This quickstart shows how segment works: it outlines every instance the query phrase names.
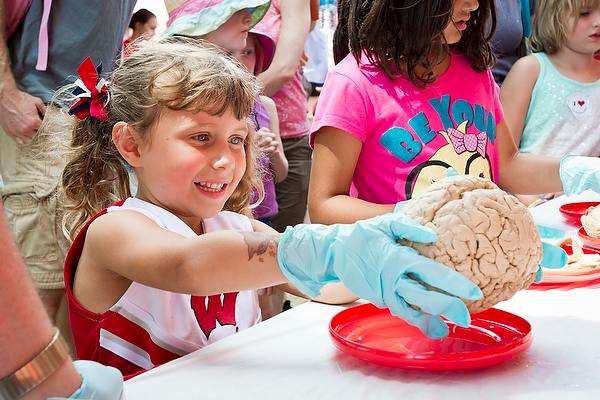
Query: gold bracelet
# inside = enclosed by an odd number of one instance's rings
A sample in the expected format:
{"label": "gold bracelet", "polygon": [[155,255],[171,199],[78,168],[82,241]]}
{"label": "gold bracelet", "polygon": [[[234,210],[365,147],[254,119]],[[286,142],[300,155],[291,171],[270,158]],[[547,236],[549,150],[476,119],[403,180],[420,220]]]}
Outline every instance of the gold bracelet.
{"label": "gold bracelet", "polygon": [[58,369],[58,368],[65,360],[69,354],[67,346],[60,334],[59,328],[54,327],[54,334],[50,343],[36,356],[33,359],[10,375],[0,380],[0,400],[11,400],[19,398],[37,386]]}

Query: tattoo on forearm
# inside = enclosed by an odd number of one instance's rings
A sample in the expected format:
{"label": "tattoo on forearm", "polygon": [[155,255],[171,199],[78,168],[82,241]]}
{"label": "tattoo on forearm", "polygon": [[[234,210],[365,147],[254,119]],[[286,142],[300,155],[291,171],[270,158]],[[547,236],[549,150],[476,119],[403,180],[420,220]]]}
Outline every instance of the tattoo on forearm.
{"label": "tattoo on forearm", "polygon": [[248,254],[249,256],[248,260],[251,260],[256,254],[259,258],[259,261],[264,261],[261,256],[266,253],[271,256],[275,256],[276,252],[277,244],[279,235],[275,234],[266,234],[254,232],[241,232],[248,247]]}

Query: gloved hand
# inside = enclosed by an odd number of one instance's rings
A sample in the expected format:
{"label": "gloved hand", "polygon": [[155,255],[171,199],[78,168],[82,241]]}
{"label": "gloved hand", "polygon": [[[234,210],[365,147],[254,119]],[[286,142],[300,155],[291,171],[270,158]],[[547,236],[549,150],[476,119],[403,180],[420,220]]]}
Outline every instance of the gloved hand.
{"label": "gloved hand", "polygon": [[[120,398],[123,387],[123,376],[118,369],[111,367],[105,366],[97,362],[84,360],[78,360],[73,363],[75,368],[82,377],[82,383],[79,389],[72,394],[68,399],[103,400],[111,400]],[[50,398],[47,400],[57,400],[60,398]]]}
{"label": "gloved hand", "polygon": [[564,230],[541,225],[537,224],[536,226],[537,226],[540,236],[541,239],[559,239],[564,238],[566,234]]}
{"label": "gloved hand", "polygon": [[[470,316],[465,305],[458,297],[473,300],[483,297],[481,290],[467,278],[461,274],[429,258],[422,256],[415,249],[397,244],[396,239],[403,238],[418,242],[432,242],[438,240],[434,231],[419,224],[407,216],[397,213],[390,213],[353,224],[340,224],[328,226],[313,224],[288,227],[281,237],[277,255],[280,267],[287,278],[303,293],[312,297],[318,296],[320,288],[326,283],[341,281],[356,295],[381,307],[388,307],[391,313],[420,328],[423,333],[432,338],[440,338],[448,335],[448,327],[438,315],[443,316],[461,326],[466,327],[470,322]],[[412,274],[425,283],[457,297],[429,290],[418,282],[407,275]],[[414,310],[411,305],[417,306],[421,311]]]}
{"label": "gloved hand", "polygon": [[544,242],[542,242],[543,257],[540,263],[534,282],[539,284],[543,279],[543,274],[542,267],[549,269],[558,269],[562,268],[566,265],[568,260],[568,256],[565,251],[565,250],[557,246]]}
{"label": "gloved hand", "polygon": [[458,176],[458,172],[452,167],[448,167],[446,170],[446,177],[454,176]]}
{"label": "gloved hand", "polygon": [[396,213],[400,211],[408,201],[409,200],[404,200],[406,201],[403,201],[396,203],[395,207],[393,212]]}
{"label": "gloved hand", "polygon": [[572,155],[567,155],[561,160],[559,172],[564,191],[567,196],[571,195],[578,194],[588,189],[592,189],[596,192],[600,193],[600,158],[596,157],[588,157]]}

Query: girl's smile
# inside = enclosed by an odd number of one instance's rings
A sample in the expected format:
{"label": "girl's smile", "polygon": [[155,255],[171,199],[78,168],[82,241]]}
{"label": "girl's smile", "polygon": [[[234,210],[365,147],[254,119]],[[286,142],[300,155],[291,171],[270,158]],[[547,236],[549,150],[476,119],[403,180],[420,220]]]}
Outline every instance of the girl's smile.
{"label": "girl's smile", "polygon": [[220,198],[226,194],[226,190],[225,190],[228,185],[227,183],[221,183],[199,182],[195,182],[195,184],[203,195],[217,199]]}

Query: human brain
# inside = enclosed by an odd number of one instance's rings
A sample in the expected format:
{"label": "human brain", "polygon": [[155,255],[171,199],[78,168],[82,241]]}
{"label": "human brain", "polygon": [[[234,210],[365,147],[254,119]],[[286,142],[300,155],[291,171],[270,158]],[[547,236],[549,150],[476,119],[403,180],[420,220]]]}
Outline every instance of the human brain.
{"label": "human brain", "polygon": [[448,177],[434,183],[407,202],[400,211],[418,222],[435,230],[439,240],[433,243],[418,243],[400,239],[401,244],[412,246],[423,255],[431,258],[461,273],[479,286],[483,293],[483,298],[475,301],[464,300],[471,313],[483,311],[502,301],[509,299],[518,291],[527,287],[534,281],[542,255],[542,245],[538,230],[528,209],[515,197],[500,189],[493,183],[487,179],[464,175]]}

